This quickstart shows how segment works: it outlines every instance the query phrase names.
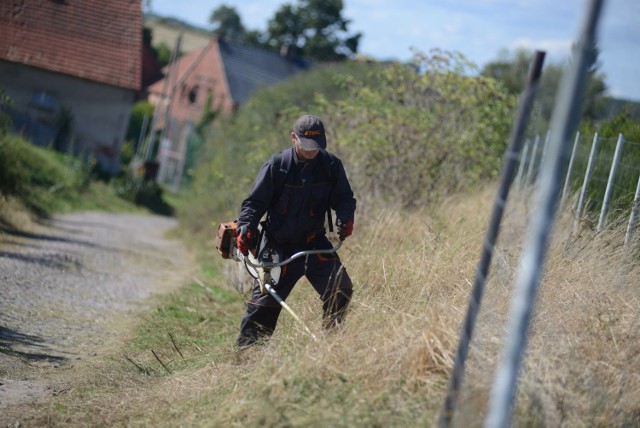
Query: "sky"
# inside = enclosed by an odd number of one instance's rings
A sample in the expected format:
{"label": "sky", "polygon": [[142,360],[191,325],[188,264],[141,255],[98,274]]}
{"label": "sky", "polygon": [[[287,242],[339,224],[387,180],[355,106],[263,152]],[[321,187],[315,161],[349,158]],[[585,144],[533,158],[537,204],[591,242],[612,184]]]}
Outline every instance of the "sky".
{"label": "sky", "polygon": [[[564,63],[568,58],[571,46],[581,29],[589,0],[343,0],[343,18],[350,20],[348,34],[362,33],[358,53],[380,60],[394,59],[404,61],[412,58],[414,49],[426,53],[435,48],[459,52],[480,67],[499,58],[505,51],[513,53],[517,48],[547,51],[545,62]],[[640,0],[604,0],[604,7],[598,26],[597,41],[600,52],[601,69],[611,96],[640,102]],[[212,28],[208,21],[212,11],[223,5],[235,8],[246,29],[265,31],[268,22],[283,4],[296,4],[297,0],[151,0],[148,11],[165,16],[171,16],[207,29]]]}

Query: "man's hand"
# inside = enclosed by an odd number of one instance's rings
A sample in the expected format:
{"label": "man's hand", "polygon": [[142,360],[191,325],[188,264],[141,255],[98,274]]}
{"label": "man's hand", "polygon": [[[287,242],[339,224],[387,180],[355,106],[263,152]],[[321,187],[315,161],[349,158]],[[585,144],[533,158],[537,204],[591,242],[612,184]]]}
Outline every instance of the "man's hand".
{"label": "man's hand", "polygon": [[345,222],[340,219],[336,220],[336,224],[338,231],[338,235],[341,241],[342,240],[343,240],[349,236],[353,233],[353,220],[351,219]]}
{"label": "man's hand", "polygon": [[256,238],[256,232],[247,225],[242,225],[238,230],[236,241],[238,251],[242,254],[246,256],[253,245]]}

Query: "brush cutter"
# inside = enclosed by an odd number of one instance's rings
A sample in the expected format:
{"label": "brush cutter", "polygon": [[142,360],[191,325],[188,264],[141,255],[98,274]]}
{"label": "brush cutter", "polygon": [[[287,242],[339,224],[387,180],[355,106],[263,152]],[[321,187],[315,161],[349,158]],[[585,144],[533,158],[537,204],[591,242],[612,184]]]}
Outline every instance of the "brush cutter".
{"label": "brush cutter", "polygon": [[251,252],[246,256],[240,253],[234,243],[231,243],[232,247],[230,253],[232,259],[243,263],[248,273],[259,282],[260,288],[263,294],[269,293],[305,330],[314,340],[318,340],[307,326],[295,313],[277,293],[273,288],[277,283],[280,277],[281,267],[286,265],[299,258],[311,255],[334,253],[341,247],[343,240],[340,240],[336,246],[330,249],[300,251],[285,260],[280,261],[281,255],[274,251],[267,248],[263,251],[258,252],[258,258],[254,257]]}

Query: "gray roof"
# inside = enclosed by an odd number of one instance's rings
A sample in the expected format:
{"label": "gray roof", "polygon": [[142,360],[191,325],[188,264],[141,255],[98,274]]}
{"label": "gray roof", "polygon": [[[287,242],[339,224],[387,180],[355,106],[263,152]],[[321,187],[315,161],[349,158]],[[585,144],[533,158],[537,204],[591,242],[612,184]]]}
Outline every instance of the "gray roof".
{"label": "gray roof", "polygon": [[221,57],[228,83],[231,96],[234,102],[241,104],[248,100],[254,91],[260,88],[274,84],[286,79],[297,73],[310,67],[308,62],[298,59],[287,58],[276,53],[261,48],[242,45],[226,41],[220,40],[219,46]]}

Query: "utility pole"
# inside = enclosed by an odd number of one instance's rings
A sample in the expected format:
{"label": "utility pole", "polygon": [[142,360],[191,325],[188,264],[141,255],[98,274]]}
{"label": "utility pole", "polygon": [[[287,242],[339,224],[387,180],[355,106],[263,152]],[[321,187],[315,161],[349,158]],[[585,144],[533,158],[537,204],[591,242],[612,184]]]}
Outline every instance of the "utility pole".
{"label": "utility pole", "polygon": [[[181,44],[182,34],[181,32],[178,37],[173,51],[171,56],[169,70],[164,79],[162,90],[158,104],[155,106],[154,113],[149,134],[147,138],[146,150],[144,150],[144,156],[145,168],[151,162],[156,136],[159,117],[163,112],[165,115],[165,121],[162,134],[160,138],[160,143],[166,134],[168,116],[174,87],[169,86],[170,81],[177,72],[176,67]],[[151,178],[155,179],[155,172]],[[164,104],[165,109],[161,108]],[[147,171],[146,176],[150,175]]]}

